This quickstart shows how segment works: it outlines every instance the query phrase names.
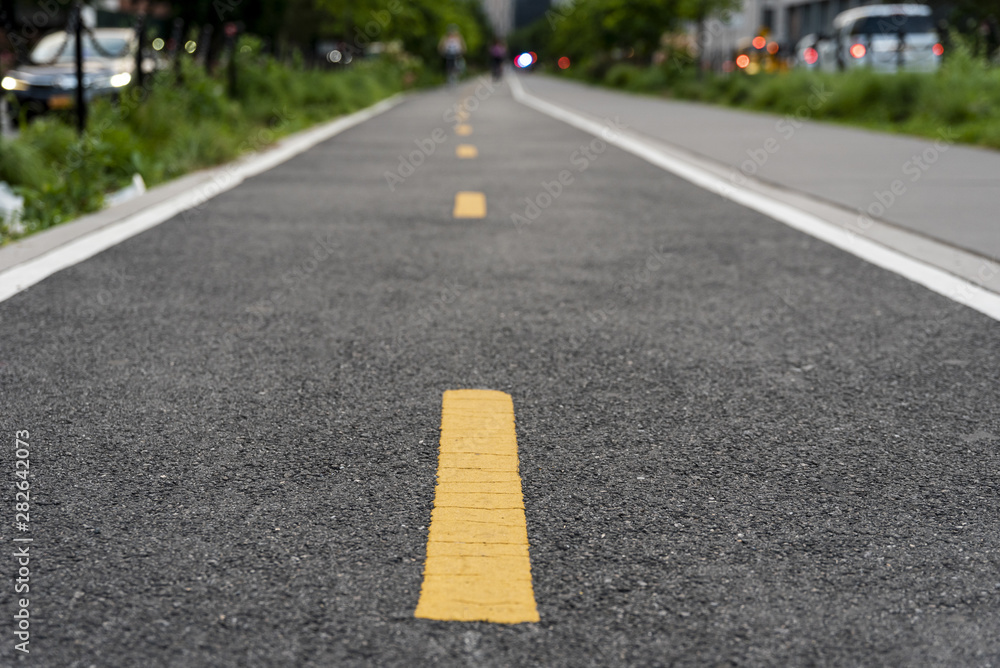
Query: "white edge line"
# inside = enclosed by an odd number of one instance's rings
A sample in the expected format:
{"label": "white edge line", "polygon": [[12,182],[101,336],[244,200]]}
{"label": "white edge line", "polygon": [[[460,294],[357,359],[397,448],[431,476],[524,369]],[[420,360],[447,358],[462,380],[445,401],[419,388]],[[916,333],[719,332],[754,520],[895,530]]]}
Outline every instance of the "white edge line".
{"label": "white edge line", "polygon": [[87,234],[0,273],[0,303],[53,274],[76,264],[161,223],[186,210],[199,206],[218,195],[234,188],[247,179],[269,170],[346,130],[362,123],[394,107],[404,99],[404,94],[397,94],[370,107],[327,123],[284,138],[273,148],[216,168],[207,173],[212,177],[182,193],[93,232]]}
{"label": "white edge line", "polygon": [[611,131],[610,127],[538,98],[525,91],[517,77],[510,77],[513,95],[517,101],[623,149],[704,189],[754,210],[882,268],[904,277],[954,301],[962,304],[1000,321],[1000,295],[932,265],[913,258],[766,195],[743,188],[690,163],[666,154],[634,137]]}

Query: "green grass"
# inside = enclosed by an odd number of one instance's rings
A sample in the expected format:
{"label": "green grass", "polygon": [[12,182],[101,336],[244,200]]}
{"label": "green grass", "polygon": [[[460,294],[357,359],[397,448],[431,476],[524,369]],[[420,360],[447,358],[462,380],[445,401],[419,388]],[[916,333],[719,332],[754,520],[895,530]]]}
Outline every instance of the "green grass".
{"label": "green grass", "polygon": [[248,152],[260,150],[282,136],[342,114],[368,106],[407,87],[429,82],[418,61],[404,58],[359,63],[341,72],[296,69],[259,54],[256,43],[249,39],[239,57],[236,95],[229,95],[224,70],[214,77],[195,67],[186,67],[179,83],[171,72],[160,73],[144,97],[136,98],[140,91],[127,91],[118,102],[101,101],[91,106],[87,132],[79,137],[68,117],[45,117],[23,126],[17,139],[0,142],[0,180],[7,181],[25,199],[24,230],[16,233],[0,220],[0,244],[100,209],[106,194],[128,184],[135,173],[139,173],[150,187],[200,168],[220,164]]}
{"label": "green grass", "polygon": [[811,72],[803,70],[750,76],[740,72],[727,75],[708,75],[700,80],[692,67],[680,68],[672,64],[644,68],[622,63],[607,67],[579,68],[572,74],[588,81],[619,89],[769,112],[856,125],[879,130],[939,138],[944,134],[955,141],[1000,149],[1000,68],[975,57],[957,40],[942,68],[934,73],[877,74],[867,70],[854,70],[842,73]]}

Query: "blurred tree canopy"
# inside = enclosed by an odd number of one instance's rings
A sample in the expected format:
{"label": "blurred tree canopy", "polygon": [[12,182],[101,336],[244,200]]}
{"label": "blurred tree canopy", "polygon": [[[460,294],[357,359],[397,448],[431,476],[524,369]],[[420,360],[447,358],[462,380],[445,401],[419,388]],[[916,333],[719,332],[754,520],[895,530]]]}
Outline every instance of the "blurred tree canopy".
{"label": "blurred tree canopy", "polygon": [[[153,4],[168,5],[174,17],[181,18],[189,31],[199,31],[206,25],[213,26],[213,44],[217,49],[223,39],[221,27],[228,22],[241,23],[245,31],[261,36],[272,50],[279,53],[295,49],[311,55],[320,40],[342,41],[360,50],[372,42],[400,41],[408,52],[429,59],[436,58],[438,41],[451,23],[459,26],[471,53],[484,48],[489,32],[488,24],[478,0],[162,0]],[[73,0],[0,0],[0,27],[7,32],[21,31],[38,11],[52,13],[53,8],[63,15],[73,5]]]}
{"label": "blurred tree canopy", "polygon": [[485,44],[486,22],[477,0],[195,0],[174,3],[182,17],[192,23],[219,23],[227,21],[242,21],[248,31],[263,37],[279,48],[290,45],[303,50],[313,46],[320,40],[339,40],[360,51],[373,42],[401,41],[406,51],[426,58],[436,58],[438,41],[450,24],[458,25],[471,51],[481,48]]}
{"label": "blurred tree canopy", "polygon": [[663,33],[677,31],[689,21],[699,25],[709,17],[738,7],[741,0],[578,0],[570,6],[552,8],[539,23],[531,27],[529,33],[535,39],[549,37],[546,51],[580,61],[592,60],[617,49],[622,51],[639,62],[648,62],[659,47]]}
{"label": "blurred tree canopy", "polygon": [[458,25],[471,54],[484,48],[488,35],[488,23],[477,0],[315,0],[315,4],[322,10],[337,18],[339,32],[349,43],[362,44],[366,41],[401,41],[406,51],[429,59],[437,57],[437,44],[450,25]]}
{"label": "blurred tree canopy", "polygon": [[960,32],[971,36],[973,47],[978,55],[993,55],[1000,60],[1000,0],[929,0],[930,4],[943,10],[951,26]]}

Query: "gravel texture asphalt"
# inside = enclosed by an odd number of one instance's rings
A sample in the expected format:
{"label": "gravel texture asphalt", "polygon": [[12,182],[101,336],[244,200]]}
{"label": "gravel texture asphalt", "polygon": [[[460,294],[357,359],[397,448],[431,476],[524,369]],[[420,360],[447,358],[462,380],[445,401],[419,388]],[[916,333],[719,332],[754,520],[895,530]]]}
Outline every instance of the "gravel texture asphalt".
{"label": "gravel texture asphalt", "polygon": [[554,103],[599,116],[619,114],[632,129],[730,167],[730,179],[739,184],[744,177],[754,177],[838,205],[858,214],[858,220],[879,219],[1000,262],[1000,234],[997,227],[996,203],[1000,200],[1000,151],[955,144],[956,135],[949,126],[942,126],[934,139],[896,135],[812,121],[814,113],[830,102],[830,92],[819,87],[793,115],[775,115],[705,104],[634,95],[588,86],[571,80],[542,76],[521,77],[528,91]]}
{"label": "gravel texture asphalt", "polygon": [[[470,118],[478,159],[457,160],[448,109],[477,90],[473,84],[425,93],[184,214],[0,303],[0,377],[3,479],[12,480],[14,431],[30,430],[32,487],[31,655],[13,651],[14,559],[4,559],[0,664],[25,666],[710,665],[1000,666],[1000,323],[698,188],[514,102],[505,86],[483,96]],[[542,622],[512,626],[415,620],[434,485],[442,392],[459,388],[502,389],[514,398],[535,593]],[[484,191],[489,209],[483,221],[451,218],[457,191]],[[391,190],[385,176],[429,139],[436,150]],[[556,197],[543,196],[564,169],[573,177]],[[8,553],[14,537],[11,509],[0,536]]]}

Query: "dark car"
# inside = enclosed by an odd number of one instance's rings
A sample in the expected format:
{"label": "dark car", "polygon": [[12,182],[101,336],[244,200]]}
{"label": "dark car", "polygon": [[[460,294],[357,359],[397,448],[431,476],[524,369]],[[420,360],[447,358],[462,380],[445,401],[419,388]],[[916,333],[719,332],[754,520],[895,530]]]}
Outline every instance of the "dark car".
{"label": "dark car", "polygon": [[[9,71],[0,82],[0,87],[12,94],[16,102],[13,109],[15,116],[22,108],[30,115],[74,107],[77,83],[75,68],[75,36],[60,31],[44,37],[31,52],[28,63]],[[83,38],[85,100],[115,94],[132,81],[136,65],[135,51],[137,42],[133,29],[95,29]],[[155,63],[150,60],[143,64],[144,71],[155,69]]]}

